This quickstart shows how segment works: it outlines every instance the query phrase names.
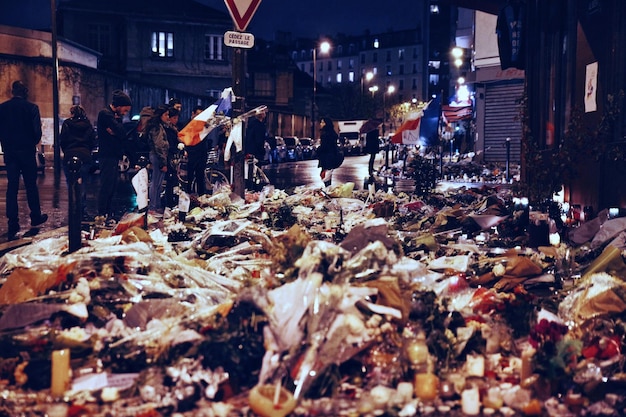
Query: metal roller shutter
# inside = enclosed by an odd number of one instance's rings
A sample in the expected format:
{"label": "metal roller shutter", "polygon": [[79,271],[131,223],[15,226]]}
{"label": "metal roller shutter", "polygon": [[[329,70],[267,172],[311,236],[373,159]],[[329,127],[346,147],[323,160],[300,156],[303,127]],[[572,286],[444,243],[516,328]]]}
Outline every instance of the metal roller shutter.
{"label": "metal roller shutter", "polygon": [[488,85],[485,91],[485,109],[484,142],[485,149],[484,158],[485,162],[506,162],[506,138],[511,138],[510,155],[510,163],[520,163],[522,129],[519,106],[524,92],[524,84],[522,79],[511,82]]}

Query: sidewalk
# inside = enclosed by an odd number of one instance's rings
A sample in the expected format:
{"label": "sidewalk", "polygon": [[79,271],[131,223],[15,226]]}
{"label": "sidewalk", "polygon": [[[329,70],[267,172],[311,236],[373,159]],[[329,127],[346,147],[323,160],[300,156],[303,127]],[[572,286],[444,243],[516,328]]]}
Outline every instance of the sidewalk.
{"label": "sidewalk", "polygon": [[[47,222],[35,229],[30,229],[30,213],[26,199],[26,193],[22,182],[20,182],[20,189],[18,193],[19,216],[21,229],[18,241],[8,242],[10,246],[18,246],[25,242],[17,242],[21,239],[28,243],[30,239],[29,235],[34,233],[38,236],[61,232],[67,234],[68,217],[69,213],[68,200],[68,190],[64,174],[61,172],[59,178],[55,179],[55,174],[52,166],[47,166],[42,174],[38,175],[38,185],[42,212],[48,214],[49,218]],[[133,210],[135,206],[134,193],[129,180],[122,174],[117,193],[114,199],[114,206],[121,215],[127,211]],[[8,223],[5,212],[7,180],[5,172],[0,172],[0,252],[7,242]],[[94,174],[87,180],[87,212],[93,216],[97,211],[97,195],[99,188],[99,174]],[[57,232],[52,232],[61,228],[65,228]]]}

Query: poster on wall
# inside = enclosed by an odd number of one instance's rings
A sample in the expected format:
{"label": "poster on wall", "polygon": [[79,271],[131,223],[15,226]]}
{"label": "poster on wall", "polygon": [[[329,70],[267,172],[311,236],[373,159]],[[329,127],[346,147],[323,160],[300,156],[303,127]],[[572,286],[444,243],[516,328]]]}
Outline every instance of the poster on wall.
{"label": "poster on wall", "polygon": [[584,104],[586,113],[593,112],[597,110],[596,98],[597,86],[597,80],[598,64],[599,63],[596,62],[586,65],[585,87],[584,92],[585,90]]}

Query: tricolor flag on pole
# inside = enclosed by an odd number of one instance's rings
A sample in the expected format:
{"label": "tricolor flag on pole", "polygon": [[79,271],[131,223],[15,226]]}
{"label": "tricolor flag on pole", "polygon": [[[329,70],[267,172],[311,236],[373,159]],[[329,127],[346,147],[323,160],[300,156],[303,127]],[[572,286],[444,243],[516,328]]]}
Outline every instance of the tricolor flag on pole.
{"label": "tricolor flag on pole", "polygon": [[179,140],[187,146],[192,146],[196,145],[206,138],[206,137],[218,123],[210,123],[217,117],[229,118],[232,111],[232,103],[235,99],[231,88],[230,87],[223,90],[221,97],[217,101],[191,120],[178,134]]}
{"label": "tricolor flag on pole", "polygon": [[436,97],[430,101],[422,111],[410,114],[405,122],[400,126],[396,132],[391,138],[392,143],[408,145],[423,145],[427,146],[435,144],[438,139],[438,129],[441,112],[440,98]]}

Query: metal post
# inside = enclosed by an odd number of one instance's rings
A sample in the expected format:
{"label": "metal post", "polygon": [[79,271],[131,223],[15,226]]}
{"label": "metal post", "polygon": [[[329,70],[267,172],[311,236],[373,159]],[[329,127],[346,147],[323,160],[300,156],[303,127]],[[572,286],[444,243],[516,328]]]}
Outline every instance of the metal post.
{"label": "metal post", "polygon": [[81,248],[81,231],[82,209],[82,200],[81,185],[79,181],[80,177],[80,171],[82,166],[82,162],[78,157],[74,157],[67,161],[69,190],[68,203],[69,210],[68,215],[68,228],[69,252],[71,253]]}
{"label": "metal post", "polygon": [[316,87],[317,81],[316,72],[317,74],[316,53],[317,45],[314,46],[313,53],[313,95],[312,99],[311,118],[311,134],[312,140],[316,139],[315,133],[316,121]]}
{"label": "metal post", "polygon": [[507,136],[506,141],[506,178],[507,184],[510,180],[510,152],[511,138]]}
{"label": "metal post", "polygon": [[[233,110],[233,117],[243,114],[245,107],[244,97],[245,93],[245,57],[243,48],[233,48],[233,63],[232,67],[233,75],[233,93],[235,94],[236,100]],[[232,192],[245,199],[245,186],[244,171],[246,150],[244,145],[242,155],[235,155],[234,159],[232,183]],[[243,135],[245,135],[247,123],[244,123]],[[245,140],[241,142],[244,144]]]}

